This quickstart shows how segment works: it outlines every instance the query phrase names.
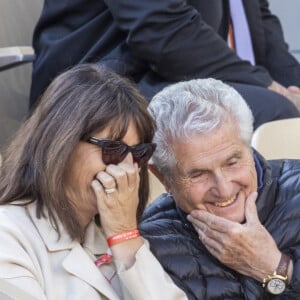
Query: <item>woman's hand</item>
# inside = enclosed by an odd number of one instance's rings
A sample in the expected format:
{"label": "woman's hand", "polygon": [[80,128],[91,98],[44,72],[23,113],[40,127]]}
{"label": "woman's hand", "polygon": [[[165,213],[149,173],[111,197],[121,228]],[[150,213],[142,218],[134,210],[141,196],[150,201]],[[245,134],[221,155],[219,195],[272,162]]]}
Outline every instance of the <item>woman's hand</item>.
{"label": "woman's hand", "polygon": [[192,211],[188,218],[198,233],[201,240],[210,253],[225,265],[244,275],[249,276],[261,282],[268,275],[272,274],[279,264],[281,254],[273,238],[261,223],[258,218],[255,202],[257,195],[255,191],[246,200],[245,210],[246,222],[243,224],[233,222],[221,217],[216,216],[206,211],[196,210]]}
{"label": "woman's hand", "polygon": [[[107,238],[119,233],[136,228],[137,226],[137,221],[136,216],[139,199],[138,194],[140,180],[138,167],[136,163],[128,163],[123,161],[117,165],[108,165],[105,171],[99,172],[96,177],[97,179],[92,182],[92,186],[95,192],[97,199],[97,203],[101,221],[101,225]],[[143,244],[143,239],[139,236],[139,237],[121,242],[111,247],[112,254],[115,259],[123,264],[126,269],[130,268],[135,263],[135,256],[137,252]]]}
{"label": "woman's hand", "polygon": [[101,220],[101,225],[103,228],[106,237],[138,227],[137,224],[136,216],[138,204],[139,176],[139,172],[137,164],[129,163],[124,161],[116,165],[108,165],[105,171],[99,172],[96,177],[97,179],[92,182],[92,186],[95,192],[97,199],[97,205]]}

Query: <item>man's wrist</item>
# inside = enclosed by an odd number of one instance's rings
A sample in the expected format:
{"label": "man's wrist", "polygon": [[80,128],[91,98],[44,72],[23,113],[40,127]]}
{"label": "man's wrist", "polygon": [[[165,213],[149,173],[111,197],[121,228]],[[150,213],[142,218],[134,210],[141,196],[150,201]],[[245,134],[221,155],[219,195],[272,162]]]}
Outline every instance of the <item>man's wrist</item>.
{"label": "man's wrist", "polygon": [[289,268],[291,260],[289,256],[283,253],[282,252],[281,257],[279,263],[276,269],[273,273],[268,275],[264,277],[262,285],[266,290],[269,293],[274,295],[278,295],[284,292],[287,286],[289,281],[288,276]]}

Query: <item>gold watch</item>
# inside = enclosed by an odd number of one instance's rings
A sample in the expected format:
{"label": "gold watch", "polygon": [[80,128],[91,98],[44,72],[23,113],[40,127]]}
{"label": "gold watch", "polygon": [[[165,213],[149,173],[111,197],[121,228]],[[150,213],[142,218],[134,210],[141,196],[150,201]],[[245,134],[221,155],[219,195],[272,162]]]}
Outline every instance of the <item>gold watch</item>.
{"label": "gold watch", "polygon": [[262,285],[266,290],[268,292],[274,295],[278,295],[284,292],[286,288],[288,280],[288,276],[287,276],[289,264],[290,262],[290,257],[282,252],[281,258],[279,264],[277,268],[272,275],[269,275],[263,279],[263,281]]}

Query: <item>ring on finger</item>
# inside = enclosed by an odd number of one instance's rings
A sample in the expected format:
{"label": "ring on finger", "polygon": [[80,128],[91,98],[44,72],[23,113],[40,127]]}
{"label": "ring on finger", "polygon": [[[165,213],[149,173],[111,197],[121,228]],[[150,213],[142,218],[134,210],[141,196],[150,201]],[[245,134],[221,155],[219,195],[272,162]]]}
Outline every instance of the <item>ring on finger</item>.
{"label": "ring on finger", "polygon": [[112,193],[116,191],[116,188],[107,188],[106,190],[105,188],[105,192],[108,194]]}

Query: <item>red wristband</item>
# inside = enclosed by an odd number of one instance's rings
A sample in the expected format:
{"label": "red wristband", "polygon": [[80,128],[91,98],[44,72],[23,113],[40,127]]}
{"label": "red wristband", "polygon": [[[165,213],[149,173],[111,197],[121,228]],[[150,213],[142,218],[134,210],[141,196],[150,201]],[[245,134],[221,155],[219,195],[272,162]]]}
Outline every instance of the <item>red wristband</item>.
{"label": "red wristband", "polygon": [[135,228],[135,229],[124,231],[126,232],[119,233],[114,235],[107,238],[107,242],[109,246],[110,247],[111,247],[116,244],[122,243],[122,242],[136,238],[140,236],[139,230]]}

